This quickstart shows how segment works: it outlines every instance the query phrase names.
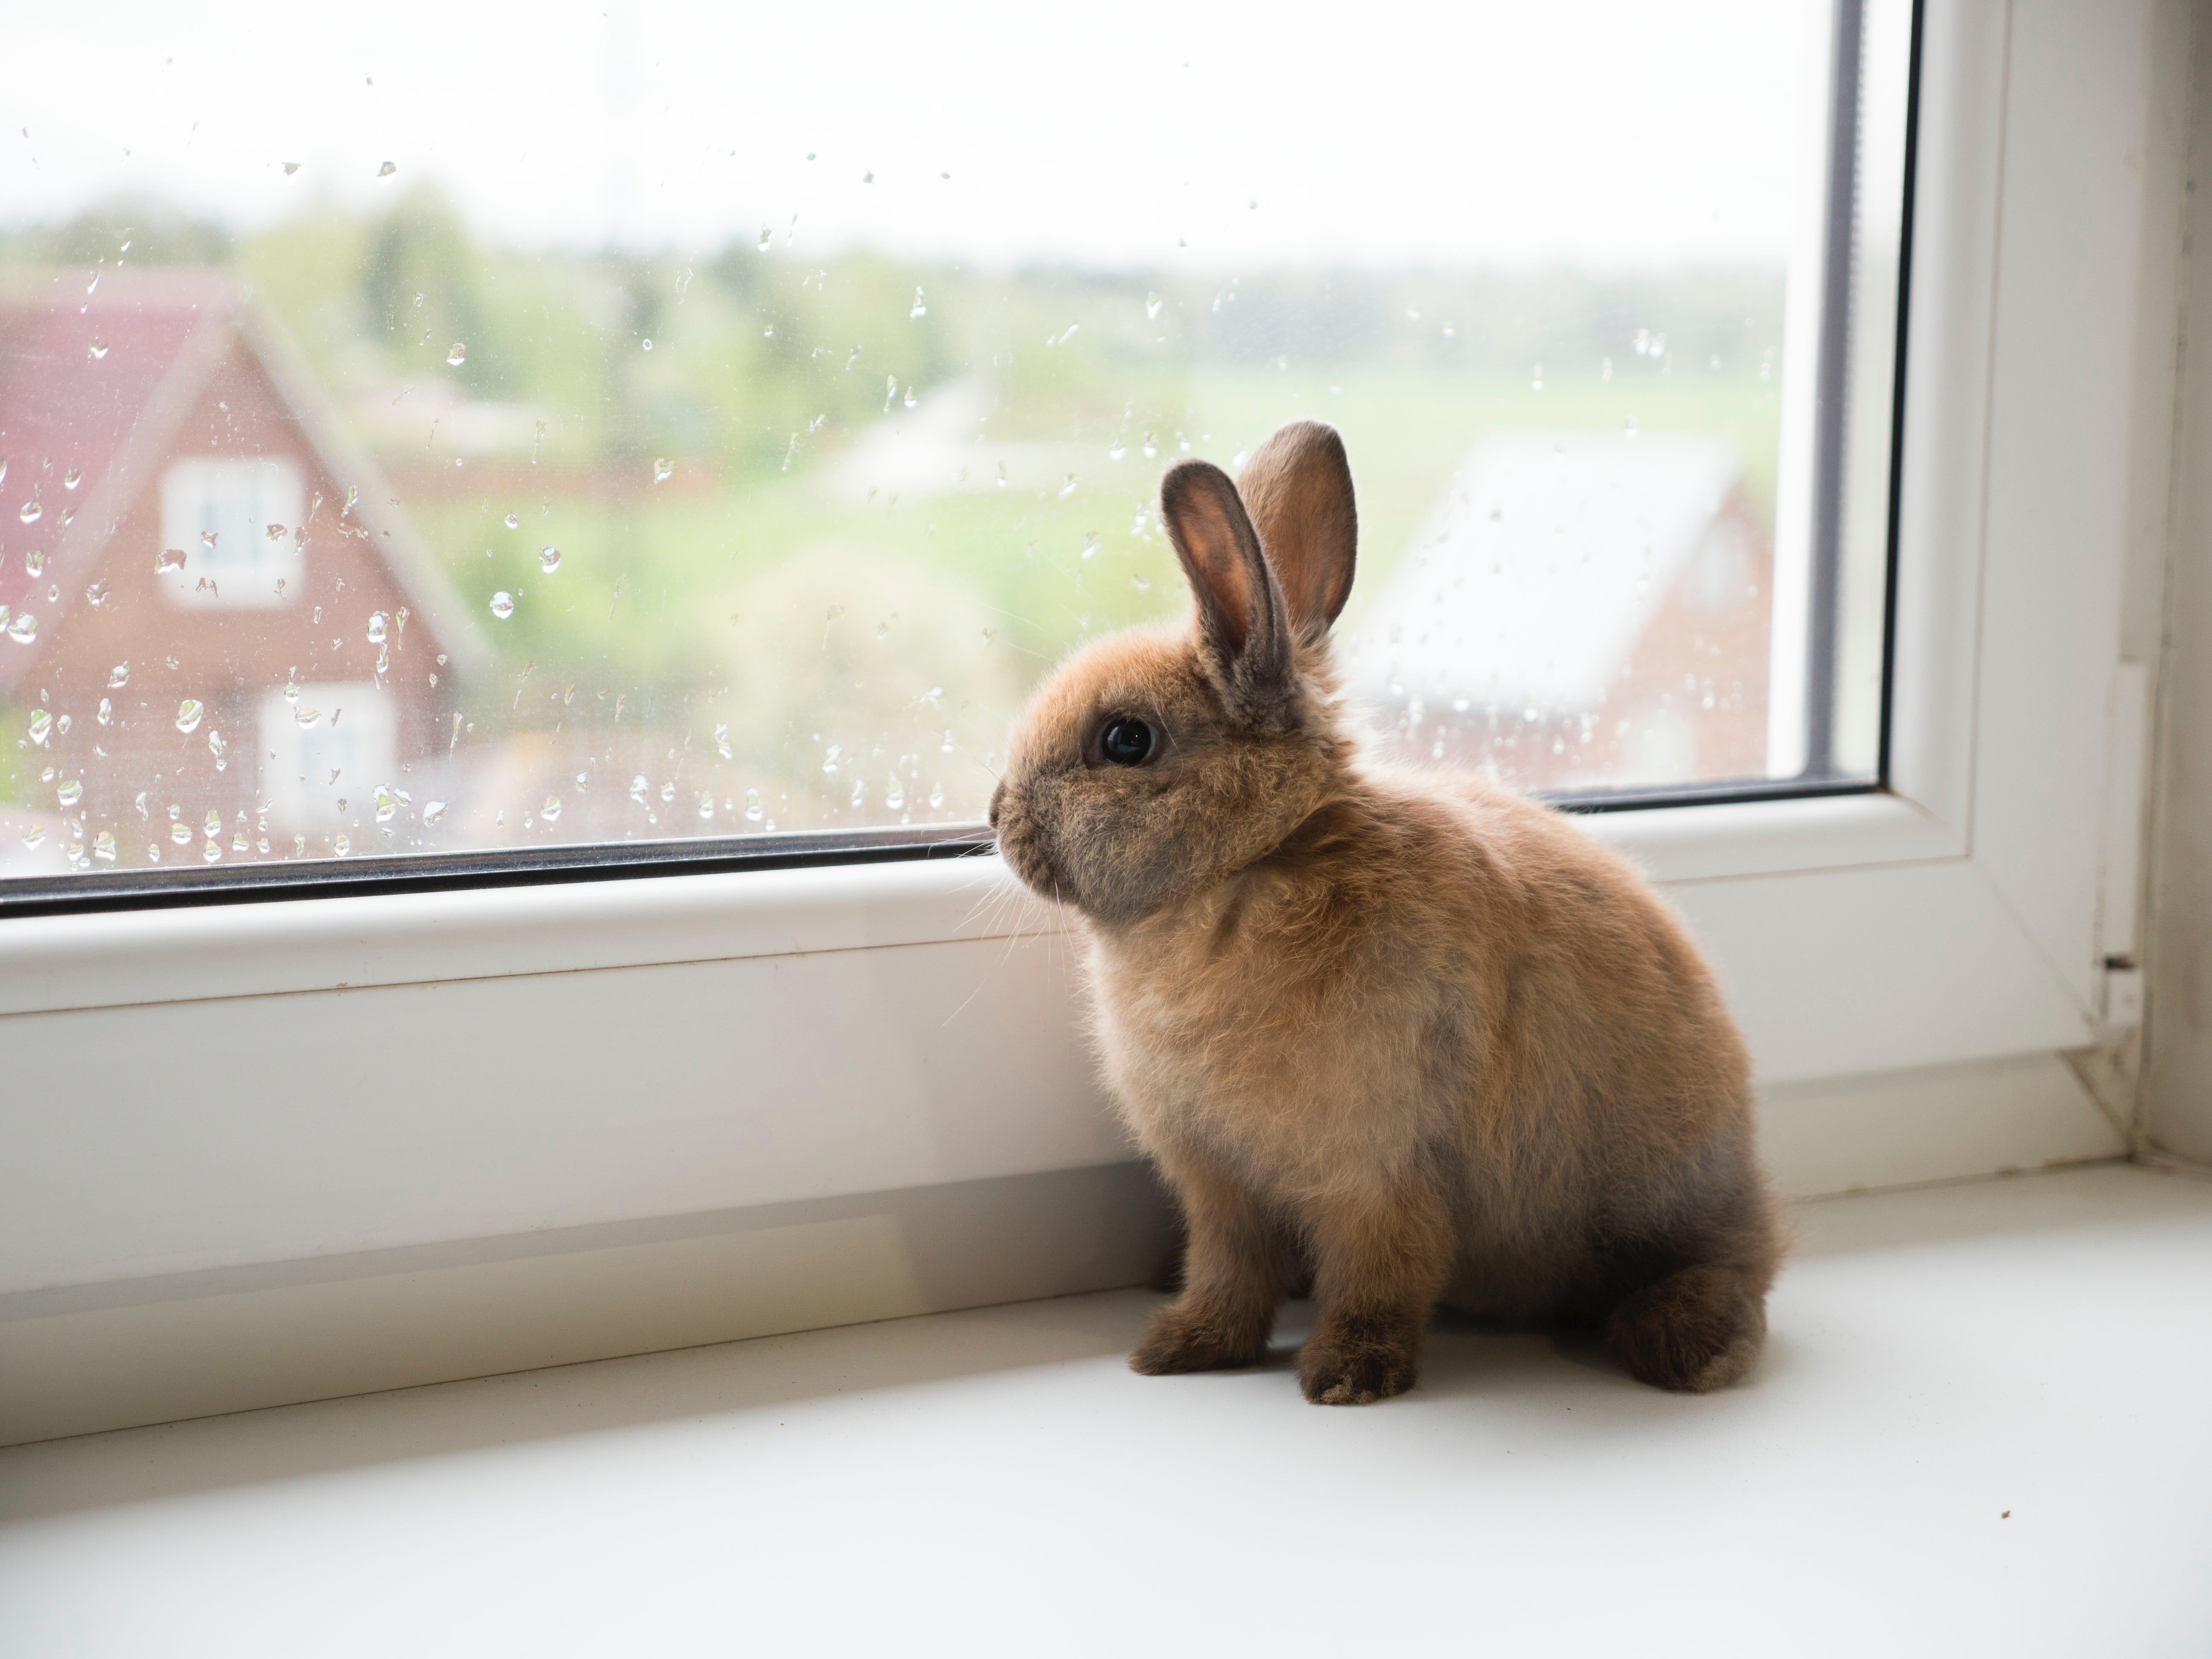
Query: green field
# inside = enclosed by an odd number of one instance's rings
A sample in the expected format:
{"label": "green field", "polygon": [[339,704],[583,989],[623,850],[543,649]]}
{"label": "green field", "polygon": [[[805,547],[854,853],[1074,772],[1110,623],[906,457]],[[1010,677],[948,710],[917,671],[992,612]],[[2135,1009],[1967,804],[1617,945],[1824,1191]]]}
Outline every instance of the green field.
{"label": "green field", "polygon": [[[1735,445],[1755,507],[1772,500],[1781,284],[1775,272],[1717,271],[1607,280],[1570,272],[1159,274],[1042,270],[983,274],[852,253],[804,263],[740,246],[708,258],[523,252],[480,246],[433,198],[418,197],[380,220],[305,219],[235,246],[206,226],[138,227],[137,259],[228,264],[254,283],[386,469],[494,649],[492,671],[459,687],[473,746],[617,721],[696,751],[728,749],[730,774],[780,787],[787,826],[884,817],[883,784],[859,807],[820,781],[830,747],[915,781],[908,815],[973,816],[1022,698],[1055,659],[1089,636],[1181,608],[1182,588],[1152,508],[1160,470],[1185,450],[1227,464],[1285,419],[1321,417],[1344,431],[1361,495],[1363,592],[1376,592],[1475,438],[1495,426],[1723,433]],[[98,217],[0,246],[18,264],[86,258],[114,228]],[[496,442],[454,437],[495,416]],[[501,590],[516,600],[504,621],[488,604]],[[544,545],[562,550],[557,573],[540,569]]]}

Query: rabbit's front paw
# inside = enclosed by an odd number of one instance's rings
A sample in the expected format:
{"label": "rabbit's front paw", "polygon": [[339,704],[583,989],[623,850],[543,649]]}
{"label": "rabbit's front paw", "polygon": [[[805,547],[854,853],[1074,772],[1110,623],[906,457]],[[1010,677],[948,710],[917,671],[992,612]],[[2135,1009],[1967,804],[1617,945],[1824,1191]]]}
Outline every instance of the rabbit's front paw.
{"label": "rabbit's front paw", "polygon": [[1129,1360],[1131,1369],[1146,1375],[1164,1375],[1245,1367],[1257,1363],[1266,1353],[1267,1330],[1176,1304],[1158,1310]]}
{"label": "rabbit's front paw", "polygon": [[1324,1322],[1306,1342],[1299,1356],[1300,1384],[1305,1398],[1315,1404],[1362,1405],[1395,1395],[1413,1388],[1416,1377],[1419,1323],[1359,1319]]}

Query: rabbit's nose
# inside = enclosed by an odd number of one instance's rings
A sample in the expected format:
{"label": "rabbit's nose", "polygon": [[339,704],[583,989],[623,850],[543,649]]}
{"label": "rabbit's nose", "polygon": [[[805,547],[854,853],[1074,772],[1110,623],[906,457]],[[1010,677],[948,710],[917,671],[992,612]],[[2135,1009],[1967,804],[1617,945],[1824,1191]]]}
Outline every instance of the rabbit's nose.
{"label": "rabbit's nose", "polygon": [[998,828],[1000,813],[1000,806],[1005,793],[1005,784],[1001,782],[994,788],[989,802],[988,817],[990,827],[994,830]]}

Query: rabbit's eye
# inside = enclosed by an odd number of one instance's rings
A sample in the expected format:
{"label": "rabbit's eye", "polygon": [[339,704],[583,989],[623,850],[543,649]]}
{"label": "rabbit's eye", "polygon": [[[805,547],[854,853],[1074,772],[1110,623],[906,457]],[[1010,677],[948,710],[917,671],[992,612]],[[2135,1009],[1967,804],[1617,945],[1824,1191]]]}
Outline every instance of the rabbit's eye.
{"label": "rabbit's eye", "polygon": [[1109,762],[1118,765],[1133,766],[1143,763],[1152,754],[1154,744],[1152,732],[1146,722],[1133,716],[1121,715],[1109,720],[1101,734],[1101,752]]}

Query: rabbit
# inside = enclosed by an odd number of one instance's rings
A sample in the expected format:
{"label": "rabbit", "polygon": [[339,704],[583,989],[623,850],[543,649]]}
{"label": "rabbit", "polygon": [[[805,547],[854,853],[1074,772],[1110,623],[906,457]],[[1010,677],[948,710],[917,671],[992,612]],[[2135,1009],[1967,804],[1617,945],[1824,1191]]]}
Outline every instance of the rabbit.
{"label": "rabbit", "polygon": [[1747,1055],[1710,971],[1675,916],[1635,870],[1553,809],[1474,776],[1437,769],[1390,771],[1363,760],[1346,726],[1328,635],[1353,583],[1358,520],[1344,444],[1327,425],[1299,422],[1273,433],[1235,481],[1205,460],[1180,461],[1163,477],[1160,514],[1195,600],[1188,623],[1134,628],[1078,650],[1040,690],[1018,724],[988,813],[1000,851],[1022,882],[1078,914],[1096,1043],[1114,1101],[1180,1205],[1187,1234],[1181,1293],[1156,1311],[1129,1363],[1146,1375],[1249,1366],[1265,1356],[1280,1302],[1310,1274],[1316,1318],[1297,1364],[1304,1397],[1320,1404],[1366,1404],[1413,1387],[1425,1325],[1437,1307],[1512,1323],[1594,1326],[1628,1374],[1665,1389],[1711,1391],[1742,1377],[1759,1354],[1783,1231],[1754,1150]]}

